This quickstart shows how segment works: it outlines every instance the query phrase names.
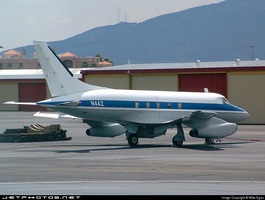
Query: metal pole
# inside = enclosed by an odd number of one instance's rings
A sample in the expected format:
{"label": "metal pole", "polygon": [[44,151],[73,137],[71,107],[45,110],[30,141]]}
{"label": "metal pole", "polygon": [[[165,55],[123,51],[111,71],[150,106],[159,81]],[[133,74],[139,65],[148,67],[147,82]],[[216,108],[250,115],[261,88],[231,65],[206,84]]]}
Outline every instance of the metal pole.
{"label": "metal pole", "polygon": [[253,45],[250,46],[252,50],[252,60],[254,60],[254,50],[255,46]]}

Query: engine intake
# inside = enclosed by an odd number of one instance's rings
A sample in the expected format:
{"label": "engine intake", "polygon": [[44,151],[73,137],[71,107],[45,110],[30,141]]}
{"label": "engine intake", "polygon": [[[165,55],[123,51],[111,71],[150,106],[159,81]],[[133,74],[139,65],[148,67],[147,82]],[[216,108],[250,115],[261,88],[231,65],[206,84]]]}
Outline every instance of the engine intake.
{"label": "engine intake", "polygon": [[216,124],[212,125],[205,127],[204,127],[197,129],[192,129],[189,133],[189,134],[191,137],[204,138],[211,138],[216,139],[221,138],[234,134],[237,130],[237,124],[233,123],[230,123],[226,122],[228,123]]}

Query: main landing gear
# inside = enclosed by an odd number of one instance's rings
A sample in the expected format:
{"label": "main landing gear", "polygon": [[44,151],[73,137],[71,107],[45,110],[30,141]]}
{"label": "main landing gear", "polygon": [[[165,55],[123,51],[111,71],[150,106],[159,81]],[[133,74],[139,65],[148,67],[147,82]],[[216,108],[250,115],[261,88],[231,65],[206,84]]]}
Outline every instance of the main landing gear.
{"label": "main landing gear", "polygon": [[[177,133],[172,139],[172,144],[177,147],[182,147],[183,143],[185,140],[185,138],[183,128],[181,123],[177,123]],[[126,135],[128,142],[129,146],[135,146],[139,143],[137,134],[133,133],[129,133],[127,130]],[[205,138],[205,144],[213,144],[215,143],[214,139],[210,138]],[[221,142],[221,139],[217,139],[216,142]]]}
{"label": "main landing gear", "polygon": [[138,136],[135,134],[130,134],[127,136],[128,144],[131,146],[136,146],[138,143]]}
{"label": "main landing gear", "polygon": [[177,123],[177,133],[172,139],[172,141],[173,145],[178,147],[182,147],[183,141],[185,141],[185,138],[183,129],[181,123]]}

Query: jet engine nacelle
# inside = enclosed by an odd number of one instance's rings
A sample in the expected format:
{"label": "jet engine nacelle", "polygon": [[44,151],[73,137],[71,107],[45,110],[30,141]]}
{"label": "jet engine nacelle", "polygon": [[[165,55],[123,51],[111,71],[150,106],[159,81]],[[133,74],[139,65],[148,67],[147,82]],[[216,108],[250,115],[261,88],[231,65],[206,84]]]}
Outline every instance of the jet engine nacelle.
{"label": "jet engine nacelle", "polygon": [[204,138],[209,138],[216,139],[225,137],[231,135],[237,131],[237,124],[233,123],[230,123],[226,122],[228,123],[216,124],[196,129],[191,130],[189,133],[191,137]]}
{"label": "jet engine nacelle", "polygon": [[115,137],[120,135],[124,133],[125,133],[126,129],[121,125],[117,123],[113,124],[101,126],[92,127],[92,128],[86,130],[86,134],[89,136],[102,137]]}

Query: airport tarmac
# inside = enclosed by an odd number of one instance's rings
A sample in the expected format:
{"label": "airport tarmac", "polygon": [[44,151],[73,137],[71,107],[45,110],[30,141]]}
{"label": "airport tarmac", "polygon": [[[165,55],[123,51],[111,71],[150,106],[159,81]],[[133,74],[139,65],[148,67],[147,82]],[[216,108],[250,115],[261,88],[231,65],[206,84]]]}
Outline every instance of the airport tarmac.
{"label": "airport tarmac", "polygon": [[39,118],[33,116],[34,112],[0,112],[0,131],[10,128],[20,128],[27,125],[36,124],[48,125],[53,124],[61,124],[61,128],[67,130],[67,136],[72,140],[45,142],[11,143],[0,143],[0,195],[265,195],[265,125],[239,125],[238,130],[234,135],[224,138],[220,142],[210,145],[204,144],[204,139],[193,138],[188,135],[189,129],[184,128],[186,140],[181,148],[173,147],[171,141],[177,129],[169,129],[166,135],[151,139],[139,139],[139,146],[129,148],[125,135],[113,138],[87,137],[84,131],[89,127],[80,120]]}

